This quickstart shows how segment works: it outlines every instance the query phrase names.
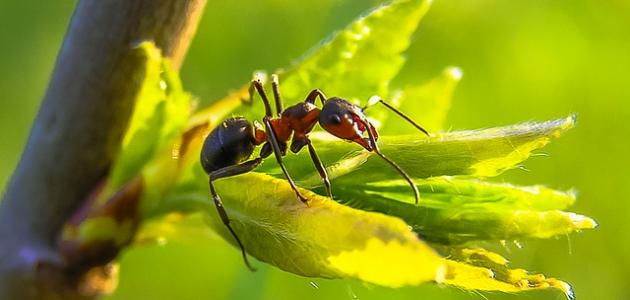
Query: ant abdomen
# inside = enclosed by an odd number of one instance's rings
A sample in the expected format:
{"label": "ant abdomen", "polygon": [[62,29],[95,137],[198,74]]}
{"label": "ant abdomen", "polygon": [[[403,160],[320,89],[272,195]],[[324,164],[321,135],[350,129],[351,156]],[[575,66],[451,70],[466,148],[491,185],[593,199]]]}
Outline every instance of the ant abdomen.
{"label": "ant abdomen", "polygon": [[201,152],[201,163],[204,170],[208,173],[229,166],[238,164],[248,159],[252,154],[256,146],[254,132],[252,124],[246,119],[242,117],[234,117],[226,120],[220,125],[215,128],[206,138]]}

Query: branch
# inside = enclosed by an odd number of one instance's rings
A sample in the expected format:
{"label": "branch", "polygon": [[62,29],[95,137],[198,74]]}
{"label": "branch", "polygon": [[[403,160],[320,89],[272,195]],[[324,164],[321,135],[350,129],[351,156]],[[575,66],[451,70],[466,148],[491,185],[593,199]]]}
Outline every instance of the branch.
{"label": "branch", "polygon": [[[140,82],[134,79],[141,62],[131,49],[133,44],[143,40],[153,40],[172,61],[175,68],[179,68],[193,36],[206,0],[173,1],[169,0],[83,0],[78,3],[63,44],[47,91],[35,121],[20,161],[11,179],[0,207],[0,299],[71,297],[59,287],[42,287],[37,269],[44,262],[55,264],[59,262],[54,249],[55,241],[63,224],[79,206],[82,201],[107,172],[111,163],[118,152],[134,106],[134,101]],[[47,276],[56,277],[66,276],[54,270],[47,270]]]}

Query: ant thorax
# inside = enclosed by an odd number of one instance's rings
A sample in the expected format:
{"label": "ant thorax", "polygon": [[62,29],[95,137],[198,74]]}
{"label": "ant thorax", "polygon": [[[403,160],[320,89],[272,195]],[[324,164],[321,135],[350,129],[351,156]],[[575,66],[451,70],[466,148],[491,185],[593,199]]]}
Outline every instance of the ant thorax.
{"label": "ant thorax", "polygon": [[[316,105],[306,102],[301,102],[289,107],[288,107],[281,113],[277,127],[285,127],[288,132],[282,132],[284,129],[274,127],[274,131],[278,134],[278,139],[286,142],[290,138],[290,134],[293,133],[294,139],[298,138],[299,139],[306,137],[307,134],[310,133],[315,125],[319,121],[320,110]],[[287,134],[281,138],[282,133]]]}

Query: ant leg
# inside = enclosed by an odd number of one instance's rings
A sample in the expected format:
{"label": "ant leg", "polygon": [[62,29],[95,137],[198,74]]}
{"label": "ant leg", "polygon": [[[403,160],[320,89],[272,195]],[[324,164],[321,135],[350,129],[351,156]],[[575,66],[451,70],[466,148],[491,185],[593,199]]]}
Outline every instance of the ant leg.
{"label": "ant leg", "polygon": [[374,152],[399,172],[400,175],[408,182],[412,189],[414,193],[415,199],[415,204],[418,205],[419,203],[420,195],[416,185],[408,174],[393,161],[388,158],[383,154],[380,151],[377,145],[375,136],[372,132],[372,128],[370,122],[364,122],[364,126],[369,129],[367,132]]}
{"label": "ant leg", "polygon": [[209,181],[210,191],[217,211],[223,223],[228,229],[236,241],[240,248],[243,259],[247,267],[252,271],[256,271],[248,261],[244,246],[235,232],[230,225],[230,221],[221,199],[214,188],[213,181],[218,179],[242,174],[253,170],[262,162],[262,158],[256,158],[258,159],[251,160],[238,165],[230,166],[214,171],[209,174]]}
{"label": "ant leg", "polygon": [[322,104],[323,106],[327,98],[324,93],[319,89],[315,89],[311,91],[306,98],[305,101],[306,102],[313,104],[314,104],[317,97],[319,97]]}
{"label": "ant leg", "polygon": [[402,112],[386,102],[381,98],[377,96],[374,96],[369,99],[368,103],[364,108],[363,106],[362,110],[365,110],[370,107],[376,104],[376,103],[380,103],[394,112],[414,126],[416,128],[428,136],[430,136],[430,134],[423,128],[409,117]]}
{"label": "ant leg", "polygon": [[296,194],[299,200],[306,204],[307,204],[308,200],[300,194],[295,183],[290,176],[286,168],[283,163],[282,158],[282,152],[279,145],[278,140],[272,126],[268,116],[263,118],[266,129],[269,145],[270,144],[275,155],[275,157],[284,174],[290,185]]}
{"label": "ant leg", "polygon": [[272,73],[271,77],[272,81],[272,89],[273,91],[276,108],[277,114],[279,115],[283,112],[283,107],[282,100],[279,87],[279,80],[277,75]]}
{"label": "ant leg", "polygon": [[327,193],[329,197],[329,198],[333,199],[330,181],[326,170],[318,156],[313,146],[312,145],[311,140],[307,138],[306,140],[310,156],[324,184]]}
{"label": "ant leg", "polygon": [[257,91],[261,98],[264,104],[265,110],[265,116],[270,117],[272,117],[272,112],[270,104],[266,94],[263,87],[262,83],[259,78],[254,80],[252,80],[249,89],[249,102],[253,102],[254,91]]}

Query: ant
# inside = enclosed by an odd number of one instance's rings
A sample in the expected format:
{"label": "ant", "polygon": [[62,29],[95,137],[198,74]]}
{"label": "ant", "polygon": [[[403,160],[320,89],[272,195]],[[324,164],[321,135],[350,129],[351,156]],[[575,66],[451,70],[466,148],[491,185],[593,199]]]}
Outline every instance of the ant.
{"label": "ant", "polygon": [[[301,195],[283,163],[282,157],[286,155],[287,141],[291,138],[290,150],[296,154],[306,146],[313,162],[325,186],[328,197],[332,198],[330,182],[325,168],[319,158],[308,136],[317,122],[322,128],[338,138],[359,144],[368,151],[374,152],[400,173],[413,190],[416,204],[419,200],[419,192],[409,175],[394,162],[382,154],[377,146],[378,134],[375,128],[363,113],[370,106],[380,102],[428,136],[428,132],[400,111],[379,98],[362,108],[338,97],[327,98],[321,90],[315,89],[310,92],[304,101],[283,109],[278,78],[274,73],[272,77],[272,87],[276,110],[276,116],[272,112],[270,104],[260,79],[252,80],[249,89],[249,98],[247,103],[252,104],[255,90],[261,96],[265,109],[265,115],[262,120],[264,127],[256,121],[251,123],[243,117],[233,117],[226,120],[212,131],[205,139],[201,153],[201,165],[209,177],[209,185],[215,206],[222,221],[234,237],[240,248],[244,262],[250,270],[255,271],[248,261],[244,247],[237,235],[230,225],[230,221],[222,202],[213,185],[214,180],[233,176],[252,171],[266,158],[273,153],[291,187],[300,201],[307,204],[307,199]],[[254,151],[255,147],[264,143],[258,158],[248,160]],[[321,110],[314,104],[318,97],[323,106]]]}

